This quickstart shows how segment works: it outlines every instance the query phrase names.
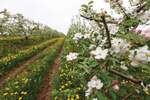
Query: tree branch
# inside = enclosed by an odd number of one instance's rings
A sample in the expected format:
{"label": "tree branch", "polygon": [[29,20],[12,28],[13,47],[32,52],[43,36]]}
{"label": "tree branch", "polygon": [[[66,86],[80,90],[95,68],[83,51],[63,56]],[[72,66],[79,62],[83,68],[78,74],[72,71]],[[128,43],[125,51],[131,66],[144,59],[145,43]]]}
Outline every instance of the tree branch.
{"label": "tree branch", "polygon": [[130,19],[125,12],[118,2],[117,1],[118,6],[122,9],[120,10],[123,10],[123,12],[127,18],[128,19]]}
{"label": "tree branch", "polygon": [[106,29],[107,36],[109,43],[110,44],[104,47],[106,48],[110,48],[111,47],[111,43],[110,34],[105,20],[105,15],[102,11],[101,17],[103,21],[105,29]]}
{"label": "tree branch", "polygon": [[134,11],[135,12],[139,13],[141,10],[141,9],[145,7],[147,2],[141,6]]}
{"label": "tree branch", "polygon": [[132,92],[126,96],[126,97],[121,100],[123,100],[127,99],[127,98],[136,92],[137,91],[134,91]]}
{"label": "tree branch", "polygon": [[130,77],[123,74],[117,71],[110,69],[110,66],[109,68],[109,72],[110,72],[122,77],[132,81],[133,82],[139,84],[142,82],[142,79],[140,78],[135,79],[131,78]]}
{"label": "tree branch", "polygon": [[1,13],[0,11],[0,14],[5,13],[6,13],[6,11],[2,11]]}
{"label": "tree branch", "polygon": [[[82,17],[89,20],[93,20],[97,22],[103,22],[99,20],[98,19],[90,18],[89,18],[82,15],[79,15]],[[109,21],[105,23],[115,24],[118,24],[118,22],[114,21]]]}
{"label": "tree branch", "polygon": [[133,30],[137,28],[139,24],[138,22],[127,34],[123,35],[122,38],[125,38],[125,35],[129,34],[129,33],[133,32]]}

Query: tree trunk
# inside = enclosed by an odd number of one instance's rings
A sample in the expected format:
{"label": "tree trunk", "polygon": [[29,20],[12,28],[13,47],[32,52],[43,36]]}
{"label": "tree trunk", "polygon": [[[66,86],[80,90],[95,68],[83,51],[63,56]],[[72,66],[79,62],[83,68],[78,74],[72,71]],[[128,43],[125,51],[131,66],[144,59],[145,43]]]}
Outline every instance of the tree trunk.
{"label": "tree trunk", "polygon": [[42,41],[44,39],[42,35]]}
{"label": "tree trunk", "polygon": [[28,45],[30,44],[27,36],[25,36],[26,42]]}

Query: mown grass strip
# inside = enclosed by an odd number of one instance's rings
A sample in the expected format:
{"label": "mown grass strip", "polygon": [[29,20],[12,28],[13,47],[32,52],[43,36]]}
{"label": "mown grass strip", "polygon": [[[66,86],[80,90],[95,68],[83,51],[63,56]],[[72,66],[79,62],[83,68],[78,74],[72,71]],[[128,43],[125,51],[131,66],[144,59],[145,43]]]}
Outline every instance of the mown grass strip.
{"label": "mown grass strip", "polygon": [[4,75],[5,74],[10,70],[15,67],[19,65],[19,63],[23,62],[23,61],[28,59],[34,56],[36,53],[45,48],[49,45],[55,42],[58,38],[54,38],[56,39],[49,40],[45,42],[40,44],[40,45],[33,46],[26,50],[19,51],[18,54],[10,55],[1,59],[0,60],[0,76]]}
{"label": "mown grass strip", "polygon": [[67,55],[71,52],[77,52],[78,49],[77,48],[75,44],[70,41],[66,39],[64,49],[62,55],[60,66],[60,69],[58,73],[58,77],[55,80],[54,86],[55,88],[52,93],[54,100],[72,100],[70,99],[75,100],[82,100],[84,99],[80,99],[84,97],[83,85],[79,79],[79,77],[83,77],[81,76],[74,71],[72,71],[74,70],[72,69],[77,70],[77,67],[73,64],[76,62],[78,62],[78,60],[71,61],[67,61],[66,59],[66,55]]}
{"label": "mown grass strip", "polygon": [[49,70],[50,69],[50,65],[52,65],[53,61],[57,55],[63,43],[65,37],[64,36],[60,38],[59,39],[53,46],[52,45],[49,49],[45,50],[47,51],[47,55],[40,61],[39,60],[38,64],[32,66],[32,65],[28,68],[24,74],[18,76],[12,80],[9,80],[3,84],[3,87],[1,87],[0,94],[0,100],[33,100],[37,97],[36,96],[37,91],[38,93],[39,87],[43,81],[43,80],[45,76]]}

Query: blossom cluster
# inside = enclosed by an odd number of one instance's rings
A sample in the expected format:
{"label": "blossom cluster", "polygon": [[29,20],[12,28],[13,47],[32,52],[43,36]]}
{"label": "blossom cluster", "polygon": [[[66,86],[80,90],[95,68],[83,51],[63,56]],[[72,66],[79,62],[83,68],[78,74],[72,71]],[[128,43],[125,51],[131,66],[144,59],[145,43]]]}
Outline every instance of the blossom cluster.
{"label": "blossom cluster", "polygon": [[150,35],[150,29],[146,29],[145,31],[139,30],[133,30],[133,32],[139,35],[145,36],[144,37],[145,40],[149,39]]}
{"label": "blossom cluster", "polygon": [[150,51],[148,50],[148,46],[146,45],[142,47],[140,47],[140,49],[131,50],[129,51],[130,53],[129,58],[132,62],[131,61],[131,65],[135,67],[142,66],[146,68],[146,64],[150,61]]}
{"label": "blossom cluster", "polygon": [[74,58],[76,61],[78,54],[79,53],[74,53],[70,52],[69,55],[65,56],[67,57],[67,61],[73,60]]}
{"label": "blossom cluster", "polygon": [[130,43],[126,43],[128,42],[124,39],[125,40],[121,39],[113,38],[113,40],[111,40],[112,45],[113,46],[109,49],[110,53],[113,57],[120,58],[122,54],[124,56],[129,49],[130,45],[131,47]]}

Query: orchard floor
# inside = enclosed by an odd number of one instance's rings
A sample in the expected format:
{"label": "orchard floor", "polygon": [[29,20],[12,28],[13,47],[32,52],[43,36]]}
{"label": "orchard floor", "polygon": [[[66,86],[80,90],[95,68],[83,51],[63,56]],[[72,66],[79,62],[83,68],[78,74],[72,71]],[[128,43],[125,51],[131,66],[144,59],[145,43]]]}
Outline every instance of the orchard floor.
{"label": "orchard floor", "polygon": [[[26,61],[25,62],[24,64],[20,66],[15,68],[12,70],[11,70],[5,75],[1,77],[0,78],[0,86],[2,86],[4,82],[6,82],[9,77],[10,79],[14,76],[15,78],[19,71],[22,73],[23,73],[23,72],[28,66],[28,64],[30,64],[34,61],[35,61],[36,58],[43,52],[52,46],[54,43],[50,45],[46,48],[37,53],[35,56]],[[20,75],[20,74],[19,73],[19,75]]]}
{"label": "orchard floor", "polygon": [[38,91],[36,100],[52,100],[52,93],[51,95],[50,91],[51,93],[54,88],[53,84],[54,80],[53,80],[55,76],[56,79],[57,76],[60,63],[61,55],[63,51],[64,46],[64,42],[59,52],[58,56],[54,59],[53,64],[50,69],[48,73],[44,79],[44,80],[40,88],[41,88],[39,92]]}

